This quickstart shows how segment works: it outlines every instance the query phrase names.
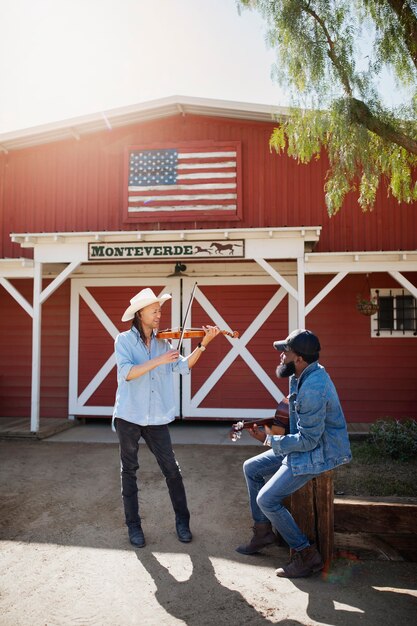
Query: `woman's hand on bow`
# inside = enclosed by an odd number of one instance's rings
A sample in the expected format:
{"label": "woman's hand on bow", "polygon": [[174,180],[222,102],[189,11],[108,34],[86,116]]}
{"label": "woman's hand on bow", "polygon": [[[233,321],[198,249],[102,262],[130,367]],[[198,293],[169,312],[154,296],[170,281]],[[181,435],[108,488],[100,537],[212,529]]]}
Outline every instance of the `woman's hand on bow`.
{"label": "woman's hand on bow", "polygon": [[175,349],[171,349],[166,352],[162,354],[158,357],[160,365],[165,364],[171,364],[177,361],[179,357],[179,351]]}

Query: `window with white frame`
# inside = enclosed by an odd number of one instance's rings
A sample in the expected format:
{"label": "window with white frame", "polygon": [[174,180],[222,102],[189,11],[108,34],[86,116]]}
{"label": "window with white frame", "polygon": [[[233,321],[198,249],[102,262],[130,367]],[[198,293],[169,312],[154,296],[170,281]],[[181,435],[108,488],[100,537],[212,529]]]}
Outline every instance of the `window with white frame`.
{"label": "window with white frame", "polygon": [[371,318],[371,337],[408,337],[417,336],[417,300],[407,290],[399,288],[400,289],[372,289],[370,294],[378,300],[378,311]]}

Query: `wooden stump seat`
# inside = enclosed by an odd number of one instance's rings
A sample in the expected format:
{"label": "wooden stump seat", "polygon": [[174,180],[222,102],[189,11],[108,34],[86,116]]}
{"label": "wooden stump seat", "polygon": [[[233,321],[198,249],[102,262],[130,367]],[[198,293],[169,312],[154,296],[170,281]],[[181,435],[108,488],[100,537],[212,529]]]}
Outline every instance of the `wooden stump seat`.
{"label": "wooden stump seat", "polygon": [[334,496],[333,469],[317,476],[296,492],[290,497],[289,508],[296,522],[300,528],[308,537],[310,541],[316,543],[317,547],[321,554],[325,564],[329,564],[333,556],[334,544]]}

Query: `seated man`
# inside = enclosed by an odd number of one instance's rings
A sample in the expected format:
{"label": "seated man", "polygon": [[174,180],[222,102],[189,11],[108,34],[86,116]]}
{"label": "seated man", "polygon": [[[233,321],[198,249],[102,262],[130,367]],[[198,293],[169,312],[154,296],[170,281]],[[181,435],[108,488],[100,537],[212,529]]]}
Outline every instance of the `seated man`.
{"label": "seated man", "polygon": [[289,413],[290,425],[288,434],[274,435],[267,426],[264,432],[255,425],[249,430],[250,434],[271,449],[246,461],[243,467],[249,495],[249,502],[254,525],[254,534],[249,544],[238,546],[237,551],[243,554],[253,554],[263,547],[277,541],[272,528],[275,528],[292,550],[292,557],[287,565],[275,571],[278,576],[292,578],[308,576],[323,569],[324,565],[320,553],[298,526],[290,513],[283,505],[283,501],[317,475],[332,469],[351,460],[350,446],[345,419],[335,387],[324,367],[318,363],[320,348],[319,339],[309,330],[299,329],[294,331],[284,340],[274,342],[273,347],[282,353],[276,374],[279,378],[290,377]]}

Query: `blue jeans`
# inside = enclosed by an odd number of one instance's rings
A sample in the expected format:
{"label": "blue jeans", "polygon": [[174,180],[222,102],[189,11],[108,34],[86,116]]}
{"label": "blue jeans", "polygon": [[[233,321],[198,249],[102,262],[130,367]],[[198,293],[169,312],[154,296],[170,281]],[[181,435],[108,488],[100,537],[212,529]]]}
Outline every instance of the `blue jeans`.
{"label": "blue jeans", "polygon": [[138,496],[137,470],[139,469],[138,455],[140,438],[142,437],[155,457],[165,478],[174,511],[177,519],[188,522],[190,517],[180,467],[176,460],[172,446],[168,425],[154,426],[141,426],[116,417],[115,426],[120,446],[121,472],[121,485],[126,524],[128,525],[140,523]]}
{"label": "blue jeans", "polygon": [[270,521],[273,526],[292,549],[299,551],[310,545],[308,538],[299,528],[291,514],[282,504],[283,500],[299,489],[315,476],[314,474],[306,474],[294,476],[287,461],[288,457],[277,456],[271,448],[270,449],[263,453],[245,461],[243,467],[244,474],[248,489],[250,507],[252,516],[255,523],[264,523]]}

